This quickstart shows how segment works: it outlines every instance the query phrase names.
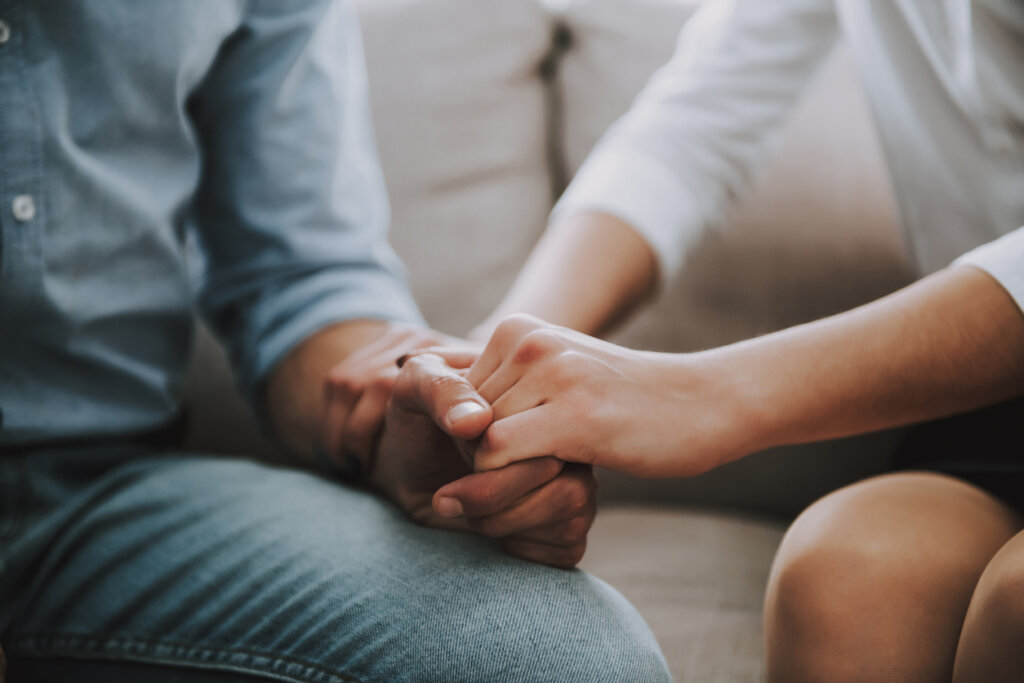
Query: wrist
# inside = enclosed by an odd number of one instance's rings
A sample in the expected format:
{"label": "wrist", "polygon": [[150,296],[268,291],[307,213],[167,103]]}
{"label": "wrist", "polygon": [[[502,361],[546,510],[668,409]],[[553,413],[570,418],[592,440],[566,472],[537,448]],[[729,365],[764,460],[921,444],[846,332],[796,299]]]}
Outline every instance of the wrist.
{"label": "wrist", "polygon": [[[702,469],[706,471],[774,445],[772,438],[775,406],[767,398],[768,378],[761,372],[717,349],[689,354],[671,354],[666,375],[671,383],[676,400],[685,412],[687,422],[695,425],[696,443],[680,443],[680,451],[692,458],[696,449],[701,449]],[[691,431],[686,429],[688,442]]]}

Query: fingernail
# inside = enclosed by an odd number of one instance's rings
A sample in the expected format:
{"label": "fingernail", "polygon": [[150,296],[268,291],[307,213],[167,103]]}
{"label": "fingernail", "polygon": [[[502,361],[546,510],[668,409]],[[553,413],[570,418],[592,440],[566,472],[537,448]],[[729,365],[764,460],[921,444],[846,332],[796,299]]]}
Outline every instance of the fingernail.
{"label": "fingernail", "polygon": [[443,517],[450,518],[461,517],[464,513],[464,509],[461,503],[458,499],[447,497],[443,497],[437,501],[435,508],[436,512]]}
{"label": "fingernail", "polygon": [[452,424],[470,416],[480,413],[486,410],[482,405],[474,401],[465,401],[457,404],[450,408],[446,416],[447,421]]}

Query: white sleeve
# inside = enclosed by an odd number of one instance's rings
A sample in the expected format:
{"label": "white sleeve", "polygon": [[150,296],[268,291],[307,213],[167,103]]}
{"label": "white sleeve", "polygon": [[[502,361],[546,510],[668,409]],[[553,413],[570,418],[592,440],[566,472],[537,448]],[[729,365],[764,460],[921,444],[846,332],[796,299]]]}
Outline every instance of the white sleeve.
{"label": "white sleeve", "polygon": [[634,227],[657,254],[663,281],[674,276],[687,250],[709,226],[719,222],[727,207],[748,187],[760,154],[818,65],[836,42],[838,31],[833,0],[708,0],[686,25],[673,58],[655,74],[628,111],[598,143],[554,209],[552,217],[583,210],[608,212]]}
{"label": "white sleeve", "polygon": [[1014,300],[1019,308],[1024,312],[1024,226],[998,239],[980,246],[958,258],[953,265],[972,265],[986,271],[1002,285]]}

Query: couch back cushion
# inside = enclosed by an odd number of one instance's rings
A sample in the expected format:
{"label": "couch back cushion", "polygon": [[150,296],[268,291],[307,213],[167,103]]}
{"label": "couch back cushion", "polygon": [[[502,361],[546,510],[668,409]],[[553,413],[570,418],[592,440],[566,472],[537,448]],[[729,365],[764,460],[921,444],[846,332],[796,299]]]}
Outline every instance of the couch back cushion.
{"label": "couch back cushion", "polygon": [[391,241],[410,268],[410,285],[429,323],[440,330],[461,335],[483,318],[504,294],[545,224],[553,200],[552,179],[548,164],[545,85],[539,71],[551,48],[552,18],[531,0],[357,0],[362,22],[378,142],[393,209]]}

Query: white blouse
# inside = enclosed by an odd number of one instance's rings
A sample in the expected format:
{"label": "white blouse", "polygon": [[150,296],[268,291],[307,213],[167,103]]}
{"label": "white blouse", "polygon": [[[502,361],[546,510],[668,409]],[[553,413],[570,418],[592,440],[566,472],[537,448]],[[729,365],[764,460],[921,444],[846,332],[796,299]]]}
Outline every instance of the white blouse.
{"label": "white blouse", "polygon": [[879,129],[911,254],[922,273],[941,269],[957,258],[991,272],[1024,310],[1024,188],[1024,0],[709,0],[685,26],[674,58],[656,73],[629,111],[601,139],[555,208],[555,215],[587,209],[612,213],[633,226],[652,245],[666,279],[677,271],[686,252],[748,186],[760,154],[813,73],[841,35],[856,61]]}

